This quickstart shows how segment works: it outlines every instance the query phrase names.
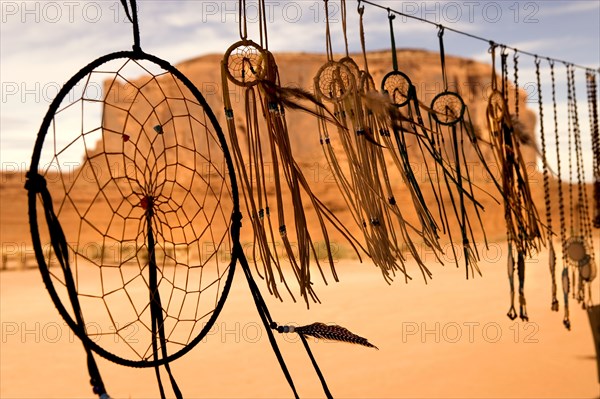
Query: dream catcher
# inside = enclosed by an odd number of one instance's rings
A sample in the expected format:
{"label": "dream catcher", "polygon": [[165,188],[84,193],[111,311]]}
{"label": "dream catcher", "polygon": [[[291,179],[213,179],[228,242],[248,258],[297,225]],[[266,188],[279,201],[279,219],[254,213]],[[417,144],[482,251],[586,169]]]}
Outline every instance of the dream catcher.
{"label": "dream catcher", "polygon": [[[397,56],[393,24],[395,15],[388,10],[388,16],[390,31],[393,70],[385,75],[381,84],[381,90],[390,102],[386,109],[388,117],[379,118],[381,126],[378,131],[394,162],[410,192],[415,210],[419,218],[423,239],[427,245],[437,251],[441,251],[439,244],[439,227],[428,207],[411,165],[408,148],[415,145],[419,149],[421,157],[420,162],[426,164],[427,160],[432,160],[436,164],[441,161],[431,146],[430,132],[426,129],[421,115],[415,87],[408,76],[399,70]],[[426,168],[441,217],[441,206],[438,193],[433,182],[437,180],[430,175],[430,168]],[[395,138],[395,146],[390,136],[390,130]],[[432,154],[432,158],[425,155]]]}
{"label": "dream catcher", "polygon": [[[331,40],[328,9],[328,2],[325,0],[327,62],[320,68],[315,77],[314,86],[317,101],[328,103],[332,111],[320,107],[316,109],[321,116],[319,125],[320,137],[325,156],[341,192],[356,223],[362,230],[366,244],[366,248],[375,265],[380,268],[386,281],[390,282],[399,270],[408,281],[409,277],[404,264],[405,260],[401,244],[404,242],[417,261],[424,277],[430,277],[430,272],[422,262],[410,236],[410,230],[415,234],[421,233],[404,219],[393,195],[380,137],[374,135],[377,125],[364,101],[365,95],[374,90],[374,84],[367,71],[361,72],[355,62],[349,57],[345,27],[345,2],[341,1],[342,19],[346,49],[346,56],[339,61],[334,61]],[[330,137],[327,116],[331,112],[336,118],[337,140]],[[340,145],[343,151],[333,149],[335,145]]]}
{"label": "dream catcher", "polygon": [[[356,251],[355,239],[333,214],[312,192],[307,180],[293,157],[284,108],[308,110],[300,101],[317,102],[311,94],[299,89],[282,87],[279,82],[279,76],[274,57],[268,50],[264,2],[259,2],[260,18],[260,45],[248,39],[245,9],[245,1],[240,1],[240,40],[229,47],[224,56],[222,64],[223,91],[229,134],[247,208],[250,215],[255,238],[254,259],[262,258],[263,270],[261,274],[266,280],[271,293],[280,298],[277,286],[278,280],[284,283],[288,291],[292,294],[284,278],[279,255],[268,245],[275,242],[276,229],[281,239],[299,286],[301,295],[308,305],[310,299],[318,301],[312,287],[311,261],[315,262],[321,274],[325,280],[314,245],[313,234],[308,228],[304,202],[307,197],[317,217],[321,234],[325,241],[328,261],[334,278],[337,281],[326,223],[331,223],[350,243]],[[245,119],[241,124],[242,128],[237,127],[229,95],[229,82],[244,89]],[[289,220],[284,211],[290,201],[293,209],[292,229],[288,228]],[[242,155],[241,133],[245,133],[244,140],[247,147],[247,156]],[[273,177],[268,176],[265,167],[267,160],[272,166]],[[268,196],[269,191],[275,191],[275,205]],[[297,239],[297,246],[293,249],[290,237]],[[274,189],[268,182],[269,178],[274,180]],[[259,115],[265,116],[262,121]]]}
{"label": "dream catcher", "polygon": [[[229,292],[237,258],[241,262],[271,343],[292,388],[293,384],[277,347],[272,330],[298,333],[318,371],[304,337],[308,335],[369,345],[367,341],[338,326],[328,326],[317,323],[293,329],[279,326],[273,322],[251,277],[239,240],[241,221],[236,180],[227,144],[215,116],[200,92],[182,73],[165,61],[141,51],[136,3],[122,0],[128,18],[133,24],[134,50],[108,54],[88,64],[67,82],[49,108],[37,136],[27,182],[30,224],[36,256],[45,286],[60,314],[83,343],[93,392],[104,399],[109,397],[94,358],[94,353],[127,367],[155,367],[161,398],[166,396],[159,367],[164,367],[176,397],[182,398],[169,364],[191,350],[210,331],[222,308]],[[76,160],[81,160],[78,167],[72,168]],[[96,328],[87,328],[92,320]]]}
{"label": "dream catcher", "polygon": [[[572,181],[569,186],[570,216],[570,236],[566,239],[565,246],[567,261],[571,268],[573,295],[584,307],[591,302],[591,281],[595,278],[597,273],[594,255],[592,235],[591,218],[589,212],[587,189],[585,182],[585,174],[583,162],[581,134],[579,122],[575,85],[575,74],[573,65],[567,65],[568,120],[569,124],[569,139],[568,143],[569,153],[569,173]],[[577,176],[576,190],[578,199],[574,199],[574,191],[572,175],[572,145],[574,146],[575,158],[575,168]]]}
{"label": "dream catcher", "polygon": [[[569,315],[569,294],[573,289],[573,296],[585,307],[591,304],[591,284],[597,273],[595,262],[587,193],[583,165],[582,147],[577,108],[574,67],[566,63],[567,83],[567,116],[568,128],[567,141],[569,184],[568,188],[569,224],[567,233],[565,202],[561,176],[561,161],[559,155],[560,148],[556,107],[554,62],[550,62],[552,84],[554,115],[555,135],[557,152],[559,194],[560,228],[560,237],[562,245],[562,258],[563,262],[562,281],[564,304],[564,316],[563,323],[568,330],[571,326]],[[573,149],[575,153],[575,167],[577,175],[577,183],[574,185],[573,166]],[[577,199],[574,198],[574,190],[577,191]],[[593,136],[593,118],[591,129]]]}
{"label": "dream catcher", "polygon": [[[452,166],[446,173],[442,173],[447,187],[450,201],[460,229],[467,278],[475,272],[480,273],[477,263],[479,256],[475,242],[473,224],[467,213],[471,209],[478,221],[479,227],[485,237],[483,226],[480,213],[482,207],[480,203],[476,201],[474,194],[474,187],[467,163],[466,151],[467,145],[466,141],[470,142],[473,150],[496,187],[502,194],[502,189],[495,180],[482,154],[470,119],[467,107],[459,94],[449,90],[446,72],[444,45],[443,41],[444,29],[441,25],[438,32],[440,48],[441,65],[444,90],[435,96],[429,108],[434,143],[436,152],[443,158],[444,162]],[[448,224],[448,233],[452,242],[452,234]],[[446,143],[447,135],[450,142]],[[451,188],[455,184],[455,191]]]}
{"label": "dream catcher", "polygon": [[[365,68],[359,71],[358,77],[359,85],[359,92],[362,108],[359,114],[363,116],[365,130],[373,134],[373,140],[378,144],[372,148],[377,158],[385,194],[392,219],[397,219],[397,229],[391,229],[392,236],[398,230],[401,234],[402,241],[404,246],[423,269],[425,267],[416,248],[411,233],[426,246],[431,248],[437,259],[441,262],[439,254],[442,250],[438,242],[438,228],[428,208],[409,160],[407,139],[406,135],[418,136],[417,130],[411,125],[406,129],[405,124],[413,121],[405,118],[399,111],[397,105],[392,102],[387,94],[379,93],[376,89],[374,81],[369,71],[364,32],[364,6],[358,5],[360,39]],[[400,175],[403,183],[409,190],[413,205],[413,214],[417,215],[418,225],[414,226],[406,221],[399,208],[391,186],[391,179],[387,169],[387,157],[391,157],[393,164]],[[343,63],[349,59],[345,20],[345,2],[342,0],[342,20],[346,51],[346,56],[339,61]],[[392,39],[393,59],[395,60],[395,44]],[[392,26],[393,13],[388,12]],[[397,71],[397,60],[394,64]],[[418,146],[422,149],[420,141]],[[391,220],[390,225],[394,224]],[[425,271],[430,278],[429,273]]]}
{"label": "dream catcher", "polygon": [[502,190],[504,194],[504,213],[507,230],[508,252],[508,271],[511,290],[511,306],[508,313],[508,317],[514,320],[517,316],[514,305],[514,264],[513,247],[517,254],[517,267],[519,283],[519,315],[522,320],[528,320],[524,291],[525,273],[525,255],[531,255],[532,251],[538,249],[538,241],[542,235],[538,222],[538,213],[532,199],[525,162],[521,153],[519,139],[507,106],[508,89],[506,67],[507,54],[502,50],[502,88],[498,91],[496,78],[495,53],[496,45],[492,43],[490,49],[492,56],[492,91],[488,99],[487,116],[488,126],[496,160],[501,172],[502,182]]}

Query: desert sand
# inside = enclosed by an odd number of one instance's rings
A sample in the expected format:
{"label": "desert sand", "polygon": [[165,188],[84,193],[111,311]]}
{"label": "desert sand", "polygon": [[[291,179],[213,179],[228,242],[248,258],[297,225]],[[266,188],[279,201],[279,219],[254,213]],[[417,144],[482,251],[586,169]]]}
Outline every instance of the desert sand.
{"label": "desert sand", "polygon": [[[308,324],[314,321],[340,324],[369,339],[379,350],[347,344],[311,340],[311,346],[335,397],[351,398],[596,398],[599,392],[593,340],[586,313],[576,303],[571,306],[572,332],[562,327],[562,303],[560,313],[550,312],[550,283],[546,253],[528,261],[526,289],[530,322],[511,321],[505,316],[509,300],[503,244],[494,244],[481,265],[483,276],[466,281],[462,267],[432,265],[434,280],[426,285],[419,280],[406,284],[398,280],[389,287],[369,262],[339,260],[340,283],[316,287],[323,304],[313,305],[308,312],[303,303],[279,302],[265,295],[273,317],[280,323]],[[44,288],[38,270],[2,273],[0,310],[2,316],[1,397],[6,398],[70,398],[93,397],[88,381],[83,349],[58,314]],[[242,274],[237,273],[230,296],[211,334],[192,351],[171,366],[186,398],[261,398],[292,397],[272,352]],[[115,398],[157,398],[158,392],[153,370],[128,368],[100,359],[99,364],[108,392]],[[297,337],[277,336],[301,397],[323,397],[320,385]]]}

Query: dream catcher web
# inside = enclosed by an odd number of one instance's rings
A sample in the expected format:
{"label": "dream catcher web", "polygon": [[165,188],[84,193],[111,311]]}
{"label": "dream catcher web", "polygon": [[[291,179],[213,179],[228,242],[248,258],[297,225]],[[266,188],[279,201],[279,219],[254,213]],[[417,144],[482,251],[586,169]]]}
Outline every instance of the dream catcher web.
{"label": "dream catcher web", "polygon": [[[143,318],[151,309],[137,298],[141,289],[149,289],[153,262],[157,268],[157,288],[164,301],[165,324],[173,324],[166,336],[173,336],[188,320],[198,329],[202,317],[212,315],[229,270],[229,261],[222,261],[231,250],[230,228],[233,205],[230,183],[223,168],[226,161],[217,135],[200,103],[175,74],[165,70],[156,71],[145,58],[124,58],[127,54],[121,53],[119,58],[97,65],[80,80],[84,85],[79,97],[72,100],[78,90],[72,88],[54,111],[48,130],[50,138],[40,154],[49,160],[41,174],[46,176],[51,168],[61,170],[60,181],[51,185],[61,199],[55,208],[57,220],[73,227],[76,235],[67,242],[77,289],[83,303],[92,307],[95,300],[102,302],[115,335],[123,339],[127,328],[151,333],[151,326]],[[89,98],[97,92],[91,89],[98,74],[105,86],[101,98]],[[152,352],[149,346],[140,348],[127,345],[144,362]],[[102,102],[104,115],[90,115],[87,110],[88,104]],[[82,164],[70,173],[67,168],[74,154],[83,154]],[[68,114],[79,112],[82,129],[75,133]],[[65,285],[64,277],[49,270],[54,282]],[[170,339],[169,343],[185,346],[190,340]],[[56,263],[56,253],[49,253],[47,263]],[[98,248],[86,246],[87,242],[98,243]],[[146,75],[138,80],[131,77],[140,74]],[[190,302],[192,294],[196,296],[195,303]]]}

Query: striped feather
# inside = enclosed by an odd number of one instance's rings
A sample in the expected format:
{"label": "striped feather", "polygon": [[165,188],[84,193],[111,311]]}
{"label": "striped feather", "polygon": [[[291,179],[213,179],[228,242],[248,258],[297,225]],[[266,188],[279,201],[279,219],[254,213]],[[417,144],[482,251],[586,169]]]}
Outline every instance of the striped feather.
{"label": "striped feather", "polygon": [[359,336],[351,332],[346,328],[336,325],[327,325],[323,323],[317,322],[312,324],[295,328],[296,333],[321,339],[351,343],[373,348],[378,349],[377,347],[372,344],[365,338]]}

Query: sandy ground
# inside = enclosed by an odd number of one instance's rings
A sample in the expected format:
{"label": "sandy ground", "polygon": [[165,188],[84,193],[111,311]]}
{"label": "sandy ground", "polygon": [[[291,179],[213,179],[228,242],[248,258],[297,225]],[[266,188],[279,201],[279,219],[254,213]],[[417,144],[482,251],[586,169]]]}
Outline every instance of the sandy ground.
{"label": "sandy ground", "polygon": [[[317,287],[323,304],[313,306],[308,312],[303,304],[283,303],[267,298],[273,318],[282,323],[306,324],[316,321],[340,324],[369,339],[379,350],[340,343],[312,342],[312,348],[335,397],[348,398],[595,398],[600,396],[593,340],[586,312],[576,305],[571,307],[573,330],[569,332],[562,327],[562,313],[550,312],[550,286],[546,255],[529,260],[526,286],[530,323],[511,321],[505,316],[509,302],[503,246],[496,246],[500,251],[485,252],[481,266],[485,277],[465,281],[463,268],[432,266],[434,280],[427,285],[417,279],[407,285],[399,280],[389,287],[371,265],[339,260],[340,283]],[[50,300],[37,270],[4,272],[0,274],[0,309],[2,329],[0,367],[0,397],[5,398],[92,398],[82,346],[71,334]],[[270,398],[291,397],[291,392],[280,370],[261,325],[242,274],[238,272],[227,303],[211,334],[190,353],[171,365],[185,398]],[[108,391],[113,398],[156,398],[158,391],[153,370],[127,368],[99,359],[99,365]],[[279,341],[301,397],[323,397],[320,385],[298,339],[279,337]]]}

